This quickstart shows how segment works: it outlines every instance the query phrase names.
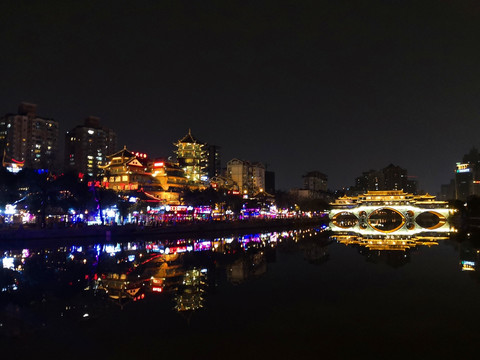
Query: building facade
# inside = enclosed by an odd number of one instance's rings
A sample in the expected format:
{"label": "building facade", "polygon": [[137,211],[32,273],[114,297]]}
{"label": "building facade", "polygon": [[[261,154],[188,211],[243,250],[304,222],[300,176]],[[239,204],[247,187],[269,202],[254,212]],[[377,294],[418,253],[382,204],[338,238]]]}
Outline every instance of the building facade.
{"label": "building facade", "polygon": [[455,199],[465,201],[470,196],[480,196],[480,154],[476,148],[472,148],[469,153],[465,154],[463,157],[462,162],[457,162],[455,169]]}
{"label": "building facade", "polygon": [[7,114],[0,119],[0,156],[2,156],[2,164],[8,167],[9,165],[16,164],[21,167],[36,169],[53,169],[56,165],[58,146],[58,122],[52,119],[41,117],[37,115],[37,105],[23,102],[19,106],[17,114]]}
{"label": "building facade", "polygon": [[227,178],[232,180],[237,185],[240,192],[244,194],[253,195],[265,191],[265,166],[260,162],[251,163],[248,161],[237,159],[232,159],[227,164]]}
{"label": "building facade", "polygon": [[65,136],[65,154],[64,165],[66,170],[71,170],[85,174],[91,177],[97,177],[101,172],[101,167],[107,163],[107,156],[115,152],[117,139],[115,132],[111,129],[100,125],[100,119],[96,117],[91,116],[84,120],[84,125],[80,125],[67,132]]}
{"label": "building facade", "polygon": [[216,145],[207,145],[207,153],[206,158],[207,162],[206,167],[206,172],[209,179],[222,175],[221,160],[220,152],[221,148]]}
{"label": "building facade", "polygon": [[102,167],[103,173],[101,186],[122,193],[140,193],[150,200],[163,204],[174,205],[180,204],[181,196],[184,190],[191,187],[181,168],[175,163],[169,162],[162,159],[149,159],[146,154],[132,152],[125,148],[111,155],[107,156],[108,163]]}
{"label": "building facade", "polygon": [[371,170],[363,172],[361,176],[356,178],[354,186],[350,188],[349,193],[354,194],[360,194],[369,191],[374,191],[403,190],[410,193],[417,194],[417,184],[415,180],[408,176],[407,170],[395,165],[391,164],[380,170]]}
{"label": "building facade", "polygon": [[304,186],[303,189],[314,191],[327,191],[328,185],[328,176],[318,171],[311,171],[303,175]]}

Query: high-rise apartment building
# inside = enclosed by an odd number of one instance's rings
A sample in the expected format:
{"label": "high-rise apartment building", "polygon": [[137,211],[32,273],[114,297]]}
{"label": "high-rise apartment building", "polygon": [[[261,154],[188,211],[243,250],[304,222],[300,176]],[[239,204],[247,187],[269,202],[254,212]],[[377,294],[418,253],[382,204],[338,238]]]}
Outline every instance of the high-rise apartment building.
{"label": "high-rise apartment building", "polygon": [[406,169],[391,164],[380,170],[370,170],[362,173],[362,176],[355,179],[355,185],[348,191],[353,194],[357,193],[360,194],[368,191],[391,190],[403,190],[407,192],[416,194],[417,190],[417,184],[415,180],[408,176],[408,173]]}
{"label": "high-rise apartment building", "polygon": [[220,147],[216,145],[207,145],[207,154],[206,158],[207,160],[206,169],[208,178],[211,179],[213,178],[221,175],[222,170],[221,166]]}
{"label": "high-rise apartment building", "polygon": [[327,191],[327,187],[328,187],[327,183],[328,179],[327,175],[324,174],[318,171],[310,171],[303,176],[304,184],[304,189],[310,190],[313,191]]}
{"label": "high-rise apartment building", "polygon": [[475,179],[475,170],[474,166],[468,163],[457,163],[455,171],[455,199],[461,200],[465,201],[470,195],[473,195],[473,186]]}
{"label": "high-rise apartment building", "polygon": [[476,148],[472,148],[469,153],[465,154],[462,159],[462,163],[458,162],[456,165],[455,174],[455,198],[462,201],[467,200],[468,197],[473,195],[476,196],[480,196],[480,154]]}
{"label": "high-rise apartment building", "polygon": [[251,163],[248,161],[236,159],[232,159],[227,164],[227,177],[235,182],[238,186],[239,191],[243,194],[254,195],[259,192],[263,192],[265,189],[265,166],[260,163]]}
{"label": "high-rise apartment building", "polygon": [[251,164],[251,190],[254,194],[257,192],[264,192],[265,190],[265,167],[262,163],[258,162]]}
{"label": "high-rise apartment building", "polygon": [[64,165],[66,170],[72,170],[93,177],[98,176],[101,172],[101,167],[107,163],[107,156],[115,152],[116,148],[116,135],[113,130],[100,125],[100,119],[97,117],[89,116],[82,125],[77,126],[66,133],[65,140],[65,161]]}
{"label": "high-rise apartment building", "polygon": [[58,150],[58,122],[52,119],[41,117],[37,115],[37,105],[23,102],[19,106],[17,114],[7,114],[0,119],[0,154],[3,166],[9,166],[9,164],[17,164],[22,167],[37,169],[51,169],[54,167]]}

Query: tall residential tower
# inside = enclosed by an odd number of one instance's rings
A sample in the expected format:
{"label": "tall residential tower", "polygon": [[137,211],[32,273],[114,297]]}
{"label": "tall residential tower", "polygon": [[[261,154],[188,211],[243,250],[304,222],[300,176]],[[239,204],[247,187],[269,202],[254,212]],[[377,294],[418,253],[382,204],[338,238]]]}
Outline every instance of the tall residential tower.
{"label": "tall residential tower", "polygon": [[82,125],[77,126],[73,129],[67,132],[65,138],[65,169],[75,171],[93,177],[99,176],[101,170],[100,166],[107,164],[107,156],[115,152],[116,148],[116,135],[113,130],[100,125],[100,118],[89,116]]}
{"label": "tall residential tower", "polygon": [[41,117],[37,115],[37,105],[23,102],[19,106],[17,114],[7,114],[0,119],[0,154],[3,166],[8,167],[14,163],[21,167],[37,169],[51,169],[54,167],[58,150],[58,122],[52,119]]}

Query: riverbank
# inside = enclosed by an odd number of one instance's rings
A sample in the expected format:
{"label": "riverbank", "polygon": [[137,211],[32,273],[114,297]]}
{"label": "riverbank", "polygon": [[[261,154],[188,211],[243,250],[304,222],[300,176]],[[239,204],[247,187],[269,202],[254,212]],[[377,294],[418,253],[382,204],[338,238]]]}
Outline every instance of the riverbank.
{"label": "riverbank", "polygon": [[80,227],[54,228],[38,229],[40,228],[23,228],[21,227],[16,229],[8,228],[0,230],[0,241],[3,243],[21,240],[38,239],[102,238],[107,240],[120,239],[126,237],[151,236],[161,237],[168,236],[181,236],[195,233],[198,235],[219,232],[236,232],[246,230],[261,230],[270,229],[274,230],[298,227],[319,225],[328,223],[328,217],[317,217],[315,218],[264,219],[233,221],[218,221],[190,223],[163,224],[159,226],[147,226],[131,224],[120,226],[106,226],[96,225]]}

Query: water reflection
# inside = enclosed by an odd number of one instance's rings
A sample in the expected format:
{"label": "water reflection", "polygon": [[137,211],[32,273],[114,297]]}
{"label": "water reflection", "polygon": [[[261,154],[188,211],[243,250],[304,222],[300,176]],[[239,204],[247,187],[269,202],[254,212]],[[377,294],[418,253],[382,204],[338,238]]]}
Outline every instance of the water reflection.
{"label": "water reflection", "polygon": [[419,247],[424,246],[430,247],[438,245],[439,241],[449,239],[449,236],[441,236],[441,234],[435,234],[428,236],[379,235],[373,236],[369,236],[358,234],[341,234],[337,233],[330,237],[332,240],[345,245],[357,247],[359,253],[366,257],[368,262],[377,263],[385,263],[393,267],[400,267],[410,262],[411,253]]}
{"label": "water reflection", "polygon": [[54,248],[4,249],[0,274],[0,334],[13,335],[36,331],[60,321],[85,321],[101,317],[104,313],[115,309],[120,310],[137,303],[168,299],[172,310],[181,313],[192,313],[208,306],[208,293],[222,282],[238,285],[244,282],[264,275],[268,270],[268,263],[276,262],[276,251],[288,251],[293,245],[304,253],[305,259],[314,263],[320,263],[328,258],[328,237],[319,237],[327,228],[263,233],[211,239],[190,239],[87,244],[72,246],[61,246]]}
{"label": "water reflection", "polygon": [[454,245],[458,250],[460,259],[459,263],[459,267],[462,272],[467,272],[473,278],[480,282],[480,238],[478,235],[473,238],[469,232],[462,237]]}
{"label": "water reflection", "polygon": [[352,235],[350,234],[336,234],[331,237],[331,239],[346,245],[356,245],[367,248],[368,250],[377,251],[405,251],[420,246],[429,246],[438,245],[438,241],[448,239],[448,236],[442,236],[438,234],[427,236],[403,236],[387,235],[367,236],[359,234]]}
{"label": "water reflection", "polygon": [[348,229],[345,225],[339,226],[338,220],[335,216],[331,222],[332,232],[331,240],[349,246],[357,247],[360,253],[366,257],[368,261],[376,263],[383,262],[394,267],[403,266],[410,261],[411,252],[417,248],[425,246],[429,247],[438,245],[439,241],[449,239],[452,234],[457,232],[452,225],[444,226],[445,222],[439,220],[439,216],[430,212],[426,212],[419,215],[424,231],[410,231],[415,228],[410,226],[411,222],[405,219],[411,217],[410,210],[406,211],[405,218],[398,210],[381,208],[373,211],[368,218],[368,224],[363,220],[366,216],[363,211],[359,211],[360,225],[355,228]]}
{"label": "water reflection", "polygon": [[[395,261],[396,264],[405,262],[409,257],[410,251],[420,246],[427,246],[438,245],[438,241],[447,239],[456,231],[452,222],[456,212],[446,201],[436,201],[434,196],[409,194],[402,191],[370,191],[365,194],[352,197],[341,197],[331,204],[332,208],[330,212],[330,227],[333,233],[332,240],[344,244],[358,247],[368,258],[381,257],[404,259],[404,261]],[[403,256],[397,253],[404,252]]]}

